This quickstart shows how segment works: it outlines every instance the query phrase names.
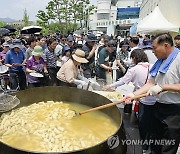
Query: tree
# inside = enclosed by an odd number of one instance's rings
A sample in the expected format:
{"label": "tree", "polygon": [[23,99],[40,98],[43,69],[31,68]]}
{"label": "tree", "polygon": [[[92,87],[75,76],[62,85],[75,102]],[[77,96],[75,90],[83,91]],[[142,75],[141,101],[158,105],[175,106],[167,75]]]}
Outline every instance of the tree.
{"label": "tree", "polygon": [[94,6],[90,6],[90,1],[88,0],[51,0],[46,8],[46,11],[39,10],[37,16],[39,20],[36,22],[40,25],[47,28],[51,31],[51,28],[48,26],[53,27],[50,23],[56,24],[55,23],[57,22],[60,26],[56,26],[56,28],[54,30],[55,32],[57,28],[60,28],[59,31],[64,32],[73,31],[77,29],[78,25],[78,20],[81,28],[86,27],[88,27],[88,17]]}
{"label": "tree", "polygon": [[48,14],[41,10],[39,10],[37,15],[36,16],[40,19],[37,21],[38,25],[45,27],[49,25],[49,21],[50,17],[49,18]]}
{"label": "tree", "polygon": [[74,27],[74,30],[76,26],[77,28],[77,24],[78,20],[80,23],[80,27],[83,27],[82,23],[83,17],[83,1],[77,0],[70,0],[69,5],[69,9],[71,13],[71,18],[74,25],[73,29]]}
{"label": "tree", "polygon": [[94,5],[87,7],[86,12],[85,18],[86,16],[85,20],[85,24],[86,30],[89,30],[89,16],[93,14],[92,11],[95,7]]}
{"label": "tree", "polygon": [[0,27],[4,27],[5,25],[5,23],[4,22],[0,22]]}
{"label": "tree", "polygon": [[24,11],[24,15],[23,19],[24,23],[24,26],[29,26],[29,17],[27,13],[27,12],[26,8]]}
{"label": "tree", "polygon": [[69,0],[64,0],[60,2],[61,7],[60,7],[59,11],[61,15],[61,18],[62,22],[66,23],[65,24],[65,30],[67,31],[69,25],[70,19],[69,3]]}
{"label": "tree", "polygon": [[89,16],[94,8],[95,8],[94,5],[90,5],[90,1],[88,0],[69,0],[71,1],[70,5],[72,9],[71,11],[73,14],[73,19],[75,26],[78,20],[79,21],[80,27],[81,28],[87,28],[88,30],[88,24]]}

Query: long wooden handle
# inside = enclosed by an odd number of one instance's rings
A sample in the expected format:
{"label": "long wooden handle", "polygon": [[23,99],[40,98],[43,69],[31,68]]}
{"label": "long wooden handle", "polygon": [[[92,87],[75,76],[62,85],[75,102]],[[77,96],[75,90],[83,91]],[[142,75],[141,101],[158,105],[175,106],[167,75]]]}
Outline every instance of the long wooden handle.
{"label": "long wooden handle", "polygon": [[[80,115],[93,111],[99,110],[113,106],[119,104],[123,102],[123,99],[118,102],[111,103],[100,106],[86,110],[79,113]],[[134,100],[139,98],[146,97],[147,96],[146,92],[145,94],[138,95],[134,97],[133,96],[131,100]]]}

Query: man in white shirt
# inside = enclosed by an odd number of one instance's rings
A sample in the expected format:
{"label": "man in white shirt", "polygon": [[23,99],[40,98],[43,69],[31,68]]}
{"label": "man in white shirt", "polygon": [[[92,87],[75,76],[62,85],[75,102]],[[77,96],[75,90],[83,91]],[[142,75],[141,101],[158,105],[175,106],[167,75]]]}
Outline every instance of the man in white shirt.
{"label": "man in white shirt", "polygon": [[151,76],[147,83],[141,88],[133,93],[127,95],[124,99],[125,103],[126,102],[132,99],[135,95],[139,95],[147,92],[147,95],[157,96],[157,101],[154,107],[152,114],[154,118],[152,124],[152,147],[151,145],[152,154],[176,154],[180,141],[180,63],[179,65],[180,57],[180,50],[174,47],[172,38],[170,34],[166,33],[162,33],[155,36],[153,42],[153,47],[154,53],[158,59],[156,63],[153,66],[150,71]]}
{"label": "man in white shirt", "polygon": [[131,37],[129,43],[129,45],[131,49],[128,55],[128,60],[126,61],[124,61],[127,66],[131,67],[131,61],[130,56],[132,51],[136,49],[138,49],[139,38],[137,37]]}

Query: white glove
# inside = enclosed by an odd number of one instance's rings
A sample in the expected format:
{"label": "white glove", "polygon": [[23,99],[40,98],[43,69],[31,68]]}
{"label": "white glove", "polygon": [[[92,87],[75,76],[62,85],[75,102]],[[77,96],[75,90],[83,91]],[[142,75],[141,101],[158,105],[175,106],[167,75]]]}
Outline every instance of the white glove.
{"label": "white glove", "polygon": [[89,80],[88,79],[84,77],[79,74],[77,78],[78,79],[86,82],[87,84]]}
{"label": "white glove", "polygon": [[94,88],[96,88],[100,87],[99,83],[91,79],[89,79],[90,84],[94,90]]}
{"label": "white glove", "polygon": [[153,96],[157,95],[163,91],[162,87],[161,87],[158,85],[151,87],[147,93],[149,95]]}
{"label": "white glove", "polygon": [[76,85],[82,85],[82,86],[86,84],[86,82],[84,81],[75,79],[74,82]]}
{"label": "white glove", "polygon": [[77,87],[79,89],[85,89],[86,91],[88,84],[86,82],[85,84],[81,85],[83,84],[78,84]]}

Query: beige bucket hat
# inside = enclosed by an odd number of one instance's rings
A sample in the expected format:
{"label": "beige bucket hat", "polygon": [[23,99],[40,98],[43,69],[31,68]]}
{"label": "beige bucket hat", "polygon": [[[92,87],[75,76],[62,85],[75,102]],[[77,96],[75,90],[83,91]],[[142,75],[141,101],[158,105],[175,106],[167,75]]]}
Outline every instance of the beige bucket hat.
{"label": "beige bucket hat", "polygon": [[85,57],[85,52],[83,50],[77,49],[72,56],[74,60],[75,60],[80,63],[88,63],[89,62]]}

